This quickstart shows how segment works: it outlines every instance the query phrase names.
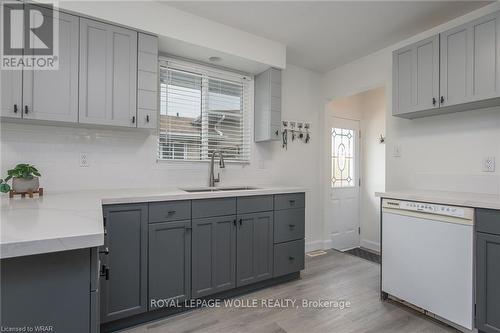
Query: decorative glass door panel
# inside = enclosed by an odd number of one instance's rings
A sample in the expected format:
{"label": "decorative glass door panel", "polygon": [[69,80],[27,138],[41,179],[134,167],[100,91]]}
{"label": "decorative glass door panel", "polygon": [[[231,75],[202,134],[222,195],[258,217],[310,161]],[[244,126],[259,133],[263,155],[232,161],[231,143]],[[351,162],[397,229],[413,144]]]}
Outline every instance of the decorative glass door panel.
{"label": "decorative glass door panel", "polygon": [[355,187],[355,163],[354,159],[355,143],[355,135],[354,130],[350,129],[336,128],[331,128],[331,145],[332,149],[331,154],[331,187],[334,188]]}

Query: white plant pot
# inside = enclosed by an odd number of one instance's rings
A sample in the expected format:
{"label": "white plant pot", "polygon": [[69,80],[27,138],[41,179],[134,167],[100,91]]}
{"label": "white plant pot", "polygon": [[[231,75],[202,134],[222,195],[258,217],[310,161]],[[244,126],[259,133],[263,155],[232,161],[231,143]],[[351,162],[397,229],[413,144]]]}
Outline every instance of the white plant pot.
{"label": "white plant pot", "polygon": [[34,192],[38,191],[39,187],[39,178],[37,177],[33,177],[32,179],[16,178],[14,177],[12,180],[12,190],[19,193],[23,192],[27,192],[29,191]]}

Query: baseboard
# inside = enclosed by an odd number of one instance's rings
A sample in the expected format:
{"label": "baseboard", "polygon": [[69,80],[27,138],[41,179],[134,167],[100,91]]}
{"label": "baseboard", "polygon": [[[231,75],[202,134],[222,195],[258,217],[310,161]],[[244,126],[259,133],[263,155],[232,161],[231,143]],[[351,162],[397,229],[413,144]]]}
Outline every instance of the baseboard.
{"label": "baseboard", "polygon": [[364,239],[361,239],[360,244],[360,246],[369,250],[376,251],[374,252],[380,253],[380,243]]}
{"label": "baseboard", "polygon": [[323,241],[319,240],[315,241],[305,242],[305,251],[306,253],[309,252],[323,249]]}

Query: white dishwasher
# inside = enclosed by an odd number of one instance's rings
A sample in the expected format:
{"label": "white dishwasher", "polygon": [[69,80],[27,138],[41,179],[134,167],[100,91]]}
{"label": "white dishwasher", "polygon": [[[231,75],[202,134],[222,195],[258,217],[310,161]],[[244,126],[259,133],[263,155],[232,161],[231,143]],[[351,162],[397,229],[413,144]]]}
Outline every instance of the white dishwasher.
{"label": "white dishwasher", "polygon": [[471,330],[474,322],[474,283],[473,262],[474,210],[469,208],[387,199],[382,200],[382,291],[401,300],[405,301],[459,326]]}

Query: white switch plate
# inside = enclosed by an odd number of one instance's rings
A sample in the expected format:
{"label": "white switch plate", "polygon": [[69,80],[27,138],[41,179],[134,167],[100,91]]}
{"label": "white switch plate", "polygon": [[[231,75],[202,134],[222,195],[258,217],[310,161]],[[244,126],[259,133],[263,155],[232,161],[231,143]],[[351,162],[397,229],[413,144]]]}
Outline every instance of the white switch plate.
{"label": "white switch plate", "polygon": [[394,145],[393,148],[393,157],[399,157],[397,158],[401,157],[401,147],[398,145]]}
{"label": "white switch plate", "polygon": [[89,155],[88,153],[83,152],[81,153],[80,154],[80,167],[88,167],[90,166]]}
{"label": "white switch plate", "polygon": [[496,169],[495,162],[495,157],[491,156],[483,158],[482,169],[483,172],[495,172],[495,167]]}

